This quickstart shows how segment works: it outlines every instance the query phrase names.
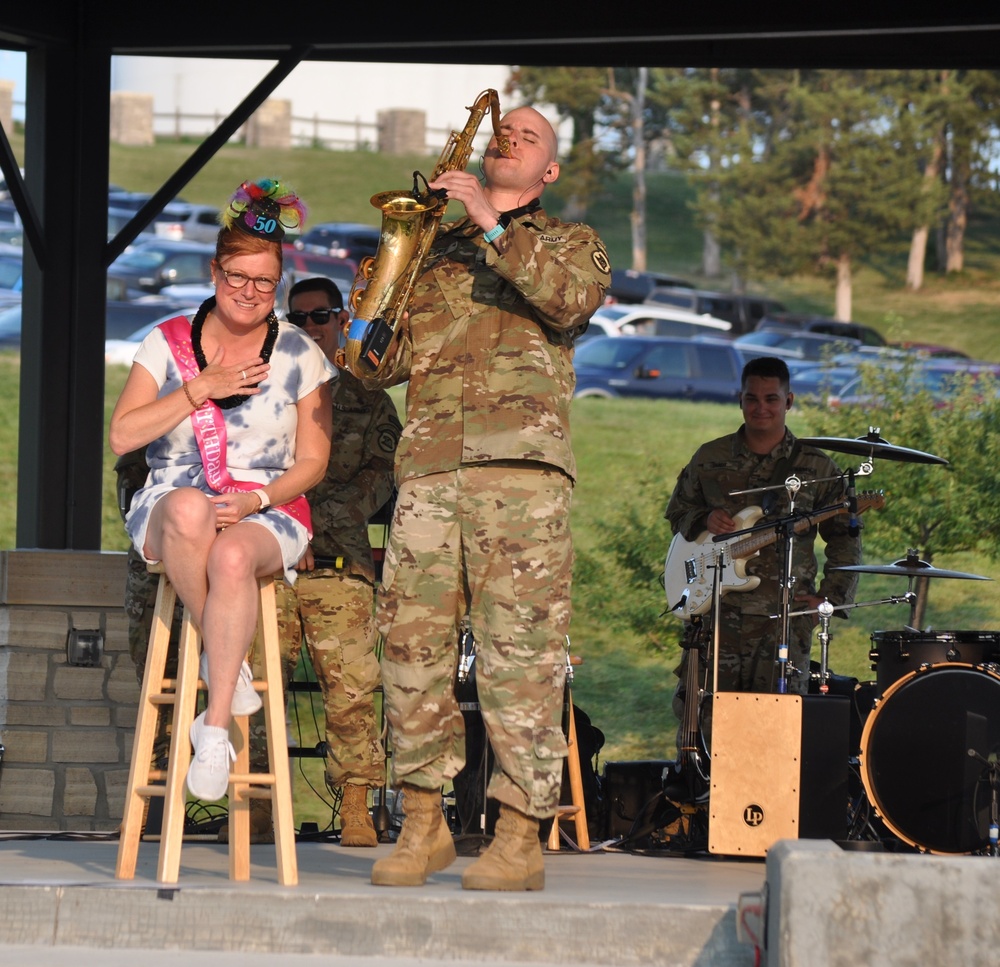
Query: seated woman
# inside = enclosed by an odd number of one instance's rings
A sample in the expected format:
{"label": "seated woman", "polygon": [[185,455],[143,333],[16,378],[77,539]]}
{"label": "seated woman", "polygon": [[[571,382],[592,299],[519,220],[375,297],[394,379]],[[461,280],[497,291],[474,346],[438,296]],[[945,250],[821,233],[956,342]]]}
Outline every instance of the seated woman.
{"label": "seated woman", "polygon": [[146,562],[159,561],[201,630],[205,655],[201,676],[210,684],[207,707],[192,723],[191,739],[195,752],[187,777],[187,787],[196,798],[215,801],[226,794],[233,751],[227,735],[231,716],[256,711],[261,705],[246,658],[257,623],[257,578],[283,570],[289,582],[311,536],[306,491],[321,481],[329,461],[332,410],[328,382],[337,374],[318,346],[299,328],[277,320],[273,310],[282,268],[281,240],[285,229],[299,228],[306,212],[298,198],[275,181],[244,183],[231,199],[218,236],[212,274],[216,294],[201,306],[192,324],[180,316],[157,327],[141,344],[111,419],[110,446],[117,455],[145,445],[150,472],[144,486],[135,494],[125,523],[128,535]]}

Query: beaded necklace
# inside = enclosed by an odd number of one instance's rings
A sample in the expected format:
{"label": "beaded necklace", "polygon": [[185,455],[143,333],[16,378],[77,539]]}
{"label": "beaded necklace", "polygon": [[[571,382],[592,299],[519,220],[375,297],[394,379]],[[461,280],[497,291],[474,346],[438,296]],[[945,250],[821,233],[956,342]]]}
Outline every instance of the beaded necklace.
{"label": "beaded necklace", "polygon": [[[206,300],[200,307],[192,322],[191,333],[192,348],[200,371],[204,370],[208,364],[201,345],[202,329],[208,315],[217,304],[214,296]],[[279,331],[278,320],[272,308],[266,319],[268,329],[259,355],[265,363],[269,362]],[[246,401],[250,397],[237,393],[221,399],[213,399],[214,403],[222,409],[231,409]],[[249,388],[256,388],[257,384]]]}

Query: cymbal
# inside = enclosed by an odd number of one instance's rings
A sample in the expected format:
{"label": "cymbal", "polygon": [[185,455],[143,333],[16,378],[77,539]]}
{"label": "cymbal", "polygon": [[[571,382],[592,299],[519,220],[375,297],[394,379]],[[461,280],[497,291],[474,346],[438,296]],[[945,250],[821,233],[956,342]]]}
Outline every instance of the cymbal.
{"label": "cymbal", "polygon": [[904,462],[947,465],[948,461],[941,457],[922,451],[894,445],[885,440],[876,432],[869,432],[865,437],[851,438],[822,437],[800,438],[799,442],[822,449],[871,457],[877,457]]}
{"label": "cymbal", "polygon": [[859,565],[834,567],[830,570],[863,573],[913,577],[962,579],[988,581],[993,578],[962,572],[936,568],[930,564],[912,555],[887,565]]}

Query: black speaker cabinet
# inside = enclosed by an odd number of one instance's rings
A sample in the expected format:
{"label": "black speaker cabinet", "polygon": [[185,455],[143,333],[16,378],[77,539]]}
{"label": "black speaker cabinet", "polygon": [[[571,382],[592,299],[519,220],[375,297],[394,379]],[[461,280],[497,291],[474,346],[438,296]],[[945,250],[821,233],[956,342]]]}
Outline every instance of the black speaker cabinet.
{"label": "black speaker cabinet", "polygon": [[847,822],[850,701],[840,696],[810,696],[750,693],[717,693],[713,698],[711,781],[709,805],[709,852],[729,855],[764,856],[776,840],[789,838],[845,839]]}
{"label": "black speaker cabinet", "polygon": [[633,825],[638,816],[662,790],[664,770],[674,764],[668,760],[638,760],[634,761],[616,761],[604,763],[603,790],[607,820],[605,838],[618,839],[627,836],[632,830]]}

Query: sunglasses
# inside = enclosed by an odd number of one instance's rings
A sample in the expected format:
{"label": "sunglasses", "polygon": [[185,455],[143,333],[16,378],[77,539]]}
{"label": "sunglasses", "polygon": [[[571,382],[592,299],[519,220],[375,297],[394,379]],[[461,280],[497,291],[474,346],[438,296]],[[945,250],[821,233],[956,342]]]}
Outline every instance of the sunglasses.
{"label": "sunglasses", "polygon": [[298,327],[305,327],[308,318],[315,324],[320,326],[328,324],[331,314],[342,312],[341,308],[321,308],[312,310],[308,312],[297,310],[287,312],[287,320]]}

